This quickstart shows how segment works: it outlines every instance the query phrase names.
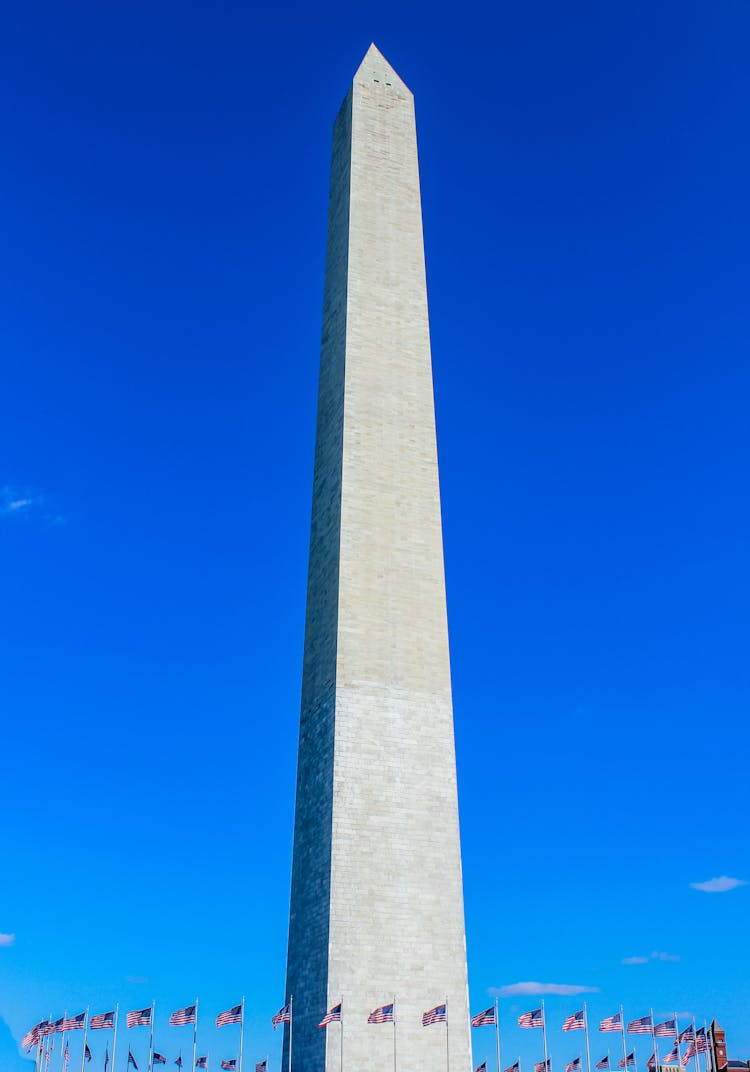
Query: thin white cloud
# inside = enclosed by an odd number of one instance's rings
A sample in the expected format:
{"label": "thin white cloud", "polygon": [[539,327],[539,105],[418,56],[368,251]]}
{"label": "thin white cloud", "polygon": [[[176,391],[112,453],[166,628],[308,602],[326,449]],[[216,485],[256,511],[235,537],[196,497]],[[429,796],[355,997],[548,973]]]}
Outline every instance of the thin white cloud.
{"label": "thin white cloud", "polygon": [[488,988],[491,996],[508,997],[519,995],[538,996],[548,995],[571,996],[587,993],[599,993],[599,987],[571,984],[545,983],[529,981]]}
{"label": "thin white cloud", "polygon": [[726,876],[721,876],[702,882],[694,882],[690,884],[693,889],[708,893],[719,893],[728,891],[748,884],[746,881]]}
{"label": "thin white cloud", "polygon": [[621,963],[628,966],[635,965],[642,965],[647,963],[651,960],[655,960],[663,962],[676,962],[680,960],[680,956],[678,955],[660,951],[654,951],[648,956],[631,956],[622,959]]}
{"label": "thin white cloud", "polygon": [[138,984],[143,984],[149,981],[145,976],[132,975],[126,975],[125,979],[127,983]]}
{"label": "thin white cloud", "polygon": [[0,947],[7,947],[12,946],[15,942],[15,934],[11,933],[0,933]]}
{"label": "thin white cloud", "polygon": [[22,492],[8,484],[0,488],[0,518],[20,518],[35,519],[45,525],[54,526],[65,524],[66,519],[63,515],[51,512],[47,506],[43,495],[26,491]]}
{"label": "thin white cloud", "polygon": [[27,514],[35,506],[41,502],[41,497],[21,492],[11,486],[7,485],[0,489],[0,516],[21,516]]}

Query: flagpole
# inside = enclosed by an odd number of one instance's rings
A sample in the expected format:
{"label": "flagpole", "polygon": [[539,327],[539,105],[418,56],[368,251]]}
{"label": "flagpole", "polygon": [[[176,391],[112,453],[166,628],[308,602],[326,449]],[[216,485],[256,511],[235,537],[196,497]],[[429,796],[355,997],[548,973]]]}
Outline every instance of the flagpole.
{"label": "flagpole", "polygon": [[243,994],[241,1001],[241,1014],[240,1027],[239,1050],[239,1072],[242,1072],[243,1048],[244,1017],[244,1003],[245,999]]}
{"label": "flagpole", "polygon": [[499,1022],[498,999],[496,996],[495,1001],[495,1022],[496,1044],[497,1072],[500,1072],[500,1045]]}
{"label": "flagpole", "polygon": [[706,1072],[709,1072],[709,1065],[710,1067],[710,1072],[713,1072],[713,1054],[712,1054],[709,1036],[709,1031],[707,1022],[704,1018],[704,1033],[706,1045],[705,1058],[705,1066]]}
{"label": "flagpole", "polygon": [[[64,1029],[61,1033],[61,1068],[62,1072],[64,1072],[64,1049],[65,1035],[66,1033]],[[63,1020],[67,1019],[67,1008],[64,1011]]]}
{"label": "flagpole", "polygon": [[448,999],[446,995],[445,1004],[445,1011],[446,1015],[445,1019],[446,1025],[446,1044],[447,1072],[450,1072],[450,1059],[449,1036],[448,1006]]}
{"label": "flagpole", "polygon": [[90,1006],[87,1006],[84,1021],[84,1031],[81,1064],[81,1072],[84,1072],[85,1064],[85,1058],[87,1038],[89,1011]]}
{"label": "flagpole", "polygon": [[341,998],[340,1013],[340,1072],[343,1072],[343,1068],[344,1032],[343,994]]}
{"label": "flagpole", "polygon": [[694,1015],[692,1018],[692,1026],[695,1066],[696,1072],[700,1072],[700,1065],[698,1056],[697,1039],[695,1021]]}
{"label": "flagpole", "polygon": [[397,1068],[396,1032],[396,997],[394,994],[393,999],[393,1050],[394,1072],[396,1072]]}
{"label": "flagpole", "polygon": [[155,1000],[153,1000],[151,1009],[150,1026],[149,1058],[148,1068],[148,1072],[153,1072],[153,1038],[154,1022]]}
{"label": "flagpole", "polygon": [[[625,1033],[625,1023],[622,1003],[620,1006],[621,1034],[623,1053],[623,1066],[624,1072],[627,1072],[628,1066]],[[657,1070],[653,1071],[657,1072]]]}
{"label": "flagpole", "polygon": [[[650,1009],[651,1026],[654,1060],[654,1072],[659,1072],[659,1062],[658,1047],[656,1039],[654,1023],[653,1008]],[[679,1045],[678,1047],[678,1054],[679,1052]],[[636,1072],[637,1072],[637,1064],[636,1066]]]}
{"label": "flagpole", "polygon": [[197,1031],[198,1009],[198,998],[196,997],[195,1005],[194,1026],[193,1052],[192,1065],[192,1072],[195,1072],[197,1044]]}
{"label": "flagpole", "polygon": [[118,1021],[119,1005],[117,1001],[116,1006],[114,1020],[113,1047],[111,1058],[112,1072],[114,1072],[115,1066],[115,1057]]}
{"label": "flagpole", "polygon": [[293,995],[290,995],[289,1006],[289,1037],[288,1060],[288,1072],[292,1072],[292,1042],[293,1020]]}
{"label": "flagpole", "polygon": [[587,1072],[591,1072],[590,1048],[587,1011],[587,1005],[585,1001],[583,1005],[584,1019],[585,1042],[586,1046]]}
{"label": "flagpole", "polygon": [[681,1067],[680,1042],[680,1034],[677,1015],[676,1011],[673,1011],[673,1017],[675,1025],[675,1047],[677,1051],[677,1062]]}
{"label": "flagpole", "polygon": [[544,1051],[544,1072],[549,1072],[548,1065],[547,1037],[546,1030],[546,1017],[544,1001],[543,998],[541,1002],[542,1012],[543,1045]]}

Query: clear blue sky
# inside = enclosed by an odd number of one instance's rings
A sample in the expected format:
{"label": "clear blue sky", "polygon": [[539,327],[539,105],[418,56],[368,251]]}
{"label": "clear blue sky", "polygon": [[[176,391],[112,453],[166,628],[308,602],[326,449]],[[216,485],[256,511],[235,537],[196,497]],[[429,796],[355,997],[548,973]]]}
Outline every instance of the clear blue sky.
{"label": "clear blue sky", "polygon": [[[728,1030],[730,1056],[750,1057],[749,885],[709,894],[690,886],[721,876],[748,881],[749,578],[748,429],[748,8],[745,2],[432,6],[189,4],[72,2],[7,8],[0,43],[1,214],[0,629],[3,845],[0,933],[16,937],[0,947],[1,1066],[15,1072],[15,1040],[40,1016],[157,1003],[157,1046],[173,1058],[191,1030],[166,1028],[167,1013],[200,995],[202,1051],[231,1056],[234,1028],[218,1037],[208,1022],[245,992],[248,1061],[279,1052],[268,1018],[282,1003],[331,125],[349,81],[373,39],[416,93],[432,327],[454,684],[472,1008],[484,1007],[495,989],[523,982],[590,989],[591,1017],[673,1010],[718,1017]],[[511,1026],[538,998],[516,994],[501,1000],[506,1055],[539,1058],[538,1035]],[[579,1049],[557,1026],[583,999],[552,994],[548,999],[554,1072]],[[492,1043],[478,1032],[477,1061]],[[138,1058],[147,1040],[131,1031]]]}

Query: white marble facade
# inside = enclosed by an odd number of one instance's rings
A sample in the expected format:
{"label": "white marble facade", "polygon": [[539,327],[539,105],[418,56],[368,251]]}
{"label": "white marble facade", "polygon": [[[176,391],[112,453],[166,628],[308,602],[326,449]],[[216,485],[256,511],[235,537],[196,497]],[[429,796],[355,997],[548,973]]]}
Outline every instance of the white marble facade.
{"label": "white marble facade", "polygon": [[[294,995],[293,1072],[340,1072],[342,1039],[344,1072],[387,1072],[395,1066],[392,1026],[366,1024],[369,1012],[395,998],[397,1072],[444,1072],[470,1072],[465,936],[439,488],[419,179],[413,95],[373,45],[358,71],[334,126],[303,680],[286,995]],[[421,1013],[448,998],[448,1023],[422,1028]],[[317,1028],[327,1008],[343,1000],[343,1023]]]}

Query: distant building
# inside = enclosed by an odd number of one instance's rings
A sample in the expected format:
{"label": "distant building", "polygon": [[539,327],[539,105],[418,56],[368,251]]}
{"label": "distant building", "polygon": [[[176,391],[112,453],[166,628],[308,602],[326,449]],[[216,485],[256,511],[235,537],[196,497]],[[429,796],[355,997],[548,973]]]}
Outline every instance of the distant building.
{"label": "distant building", "polygon": [[727,1054],[725,1033],[716,1020],[713,1020],[710,1026],[710,1037],[711,1053],[714,1072],[750,1072],[750,1060],[731,1060],[727,1058]]}

